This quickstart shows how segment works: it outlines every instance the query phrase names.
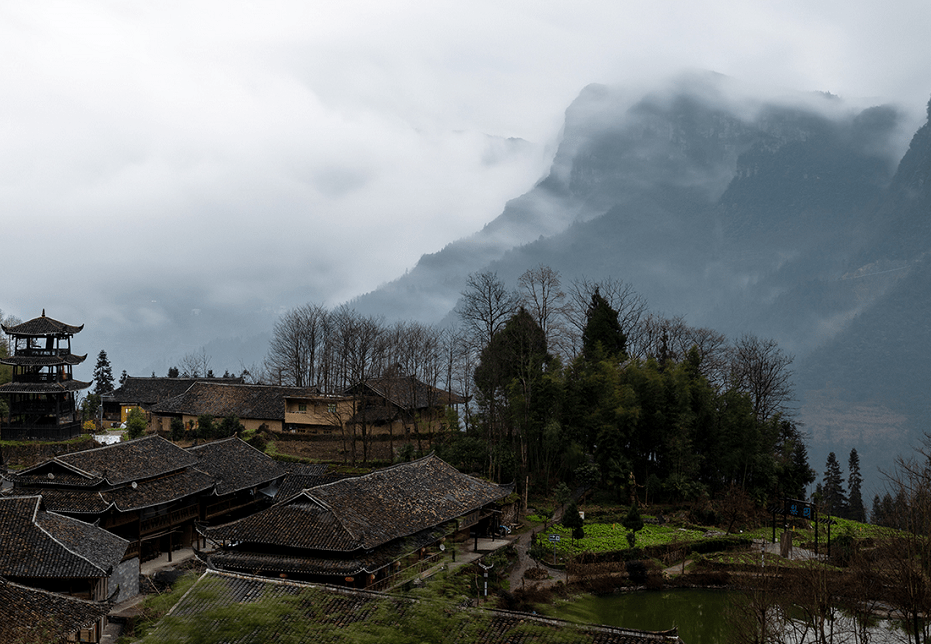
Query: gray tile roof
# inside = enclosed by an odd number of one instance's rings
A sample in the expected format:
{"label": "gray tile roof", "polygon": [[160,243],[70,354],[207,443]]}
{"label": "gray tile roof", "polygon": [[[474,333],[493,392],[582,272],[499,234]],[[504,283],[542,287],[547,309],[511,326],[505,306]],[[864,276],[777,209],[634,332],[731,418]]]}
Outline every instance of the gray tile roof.
{"label": "gray tile roof", "polygon": [[197,459],[185,450],[157,435],[153,435],[129,441],[108,445],[103,447],[60,455],[54,459],[78,471],[85,472],[104,479],[112,486],[158,476],[196,465]]}
{"label": "gray tile roof", "polygon": [[2,327],[3,331],[9,335],[36,337],[73,335],[81,331],[84,325],[76,326],[67,324],[45,316],[44,309],[41,316],[19,324],[8,327],[4,325]]}
{"label": "gray tile roof", "polygon": [[254,487],[263,486],[285,476],[287,470],[277,461],[243,441],[237,436],[189,448],[187,451],[198,459],[197,469],[205,472],[216,478],[216,495],[223,495]]}
{"label": "gray tile roof", "polygon": [[28,642],[39,641],[37,637],[44,636],[50,641],[63,641],[67,635],[91,624],[108,613],[111,607],[108,602],[94,602],[60,594],[31,588],[0,578],[0,639],[4,642]]}
{"label": "gray tile roof", "polygon": [[316,388],[306,388],[260,385],[230,384],[211,382],[196,382],[182,394],[155,405],[151,409],[152,413],[165,415],[182,414],[197,416],[209,414],[217,418],[222,418],[233,415],[243,419],[283,421],[285,416],[285,398],[289,396],[309,396],[317,393]]}
{"label": "gray tile roof", "polygon": [[[262,600],[299,598],[282,617],[268,620],[267,624],[257,624],[253,619],[237,633],[235,614],[228,611],[219,616],[230,643],[311,641],[323,644],[346,641],[342,629],[363,623],[368,627],[401,627],[422,600],[398,597],[385,594],[212,571],[207,571],[154,629],[153,635],[157,640],[161,632],[165,637],[172,633],[173,621],[186,621],[210,611],[228,609]],[[435,610],[436,622],[429,625],[442,632],[442,640],[430,644],[551,644],[570,641],[582,644],[682,644],[675,632],[653,632],[574,623],[523,613],[465,608],[449,603],[433,602],[428,609]]]}
{"label": "gray tile roof", "polygon": [[0,523],[3,527],[3,534],[0,540],[0,575],[13,578],[92,578],[108,576],[111,568],[120,562],[129,542],[104,530],[77,520],[49,513],[41,509],[42,500],[40,496],[0,497]]}
{"label": "gray tile roof", "polygon": [[120,387],[104,396],[105,402],[110,402],[122,404],[137,404],[146,408],[182,394],[196,382],[219,382],[231,384],[243,384],[243,378],[178,378],[156,377],[137,377],[129,376]]}
{"label": "gray tile roof", "polygon": [[306,490],[264,511],[228,524],[207,529],[206,535],[215,541],[240,542],[338,552],[351,552],[358,549],[372,549],[395,539],[408,536],[464,515],[508,496],[508,490],[461,473],[434,455],[380,470],[363,476],[344,479]]}

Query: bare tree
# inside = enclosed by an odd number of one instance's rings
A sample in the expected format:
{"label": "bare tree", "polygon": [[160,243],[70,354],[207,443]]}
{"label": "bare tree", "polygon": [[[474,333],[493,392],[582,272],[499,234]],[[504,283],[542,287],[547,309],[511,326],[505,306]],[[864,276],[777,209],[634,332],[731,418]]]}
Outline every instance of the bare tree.
{"label": "bare tree", "polygon": [[542,265],[526,271],[518,278],[520,303],[531,315],[543,331],[546,338],[548,347],[551,352],[569,356],[569,346],[563,346],[567,343],[565,318],[566,310],[566,293],[562,290],[559,273],[548,266]]}
{"label": "bare tree", "polygon": [[749,393],[752,401],[757,422],[764,422],[776,414],[786,412],[794,394],[791,382],[792,373],[789,368],[794,358],[784,353],[775,341],[770,339],[762,340],[755,336],[748,334],[741,337],[735,344],[732,350],[729,373],[731,384],[741,390]]}
{"label": "bare tree", "polygon": [[193,352],[186,354],[180,359],[179,364],[180,371],[182,376],[191,378],[206,377],[210,369],[211,356],[207,355],[205,349],[202,348],[199,354]]}
{"label": "bare tree", "polygon": [[328,313],[320,304],[306,304],[290,310],[283,314],[275,324],[272,339],[264,363],[264,369],[275,383],[301,387],[310,386],[318,383],[318,369]]}
{"label": "bare tree", "polygon": [[883,599],[909,627],[903,639],[919,644],[931,639],[931,625],[928,618],[931,613],[931,540],[927,537],[931,529],[931,436],[925,436],[925,446],[911,458],[897,458],[895,471],[887,476],[892,495],[898,501],[894,504],[892,521],[898,531],[885,533],[879,541],[874,563],[874,572],[882,581],[884,592]]}
{"label": "bare tree", "polygon": [[514,291],[509,291],[501,280],[492,272],[471,273],[467,279],[466,289],[461,293],[461,299],[457,308],[457,312],[465,328],[479,346],[486,346],[496,332],[500,330],[515,311],[517,306],[518,298]]}

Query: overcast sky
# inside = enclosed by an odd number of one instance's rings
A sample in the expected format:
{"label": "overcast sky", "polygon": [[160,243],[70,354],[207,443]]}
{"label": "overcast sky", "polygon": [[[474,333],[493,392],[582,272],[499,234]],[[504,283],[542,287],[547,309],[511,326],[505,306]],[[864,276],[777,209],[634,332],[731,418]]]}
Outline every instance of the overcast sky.
{"label": "overcast sky", "polygon": [[24,319],[46,312],[69,323],[137,329],[140,336],[167,323],[180,309],[274,311],[311,301],[334,305],[396,277],[427,253],[476,230],[500,213],[506,200],[525,192],[545,172],[559,139],[563,111],[587,83],[641,83],[688,67],[713,70],[745,81],[898,103],[914,113],[922,112],[931,92],[931,2],[831,0],[727,1],[421,1],[260,2],[0,1],[0,195],[3,272],[0,309]]}

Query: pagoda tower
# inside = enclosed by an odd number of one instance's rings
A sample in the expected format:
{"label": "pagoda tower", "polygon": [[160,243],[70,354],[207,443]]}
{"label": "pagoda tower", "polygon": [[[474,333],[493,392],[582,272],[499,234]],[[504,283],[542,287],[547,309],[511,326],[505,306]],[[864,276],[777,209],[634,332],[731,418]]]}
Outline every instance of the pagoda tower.
{"label": "pagoda tower", "polygon": [[81,422],[76,412],[75,393],[90,386],[89,382],[73,380],[72,368],[85,360],[88,355],[79,356],[71,353],[71,338],[84,327],[65,324],[46,316],[43,309],[42,316],[17,325],[1,327],[11,339],[12,356],[0,359],[0,363],[12,366],[12,381],[0,386],[0,395],[7,396],[9,408],[9,422],[0,424],[0,438],[7,440],[60,440],[74,437],[81,433]]}

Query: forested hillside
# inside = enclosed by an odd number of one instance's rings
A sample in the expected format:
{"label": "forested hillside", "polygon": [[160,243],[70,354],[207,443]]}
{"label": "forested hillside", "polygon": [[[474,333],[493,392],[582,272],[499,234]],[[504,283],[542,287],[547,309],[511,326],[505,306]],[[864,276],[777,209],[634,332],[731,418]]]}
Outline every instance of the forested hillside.
{"label": "forested hillside", "polygon": [[[907,358],[931,351],[922,308],[927,297],[924,255],[931,246],[931,200],[928,195],[931,141],[927,126],[918,130],[905,157],[905,115],[891,105],[856,108],[829,94],[783,95],[757,100],[720,75],[691,75],[649,94],[634,97],[619,88],[588,86],[567,111],[564,137],[549,174],[529,193],[510,202],[501,216],[474,235],[422,259],[407,275],[352,303],[362,312],[434,322],[452,310],[470,272],[491,271],[510,284],[529,266],[547,265],[567,279],[618,279],[632,286],[657,313],[721,332],[733,340],[746,333],[774,340],[794,358],[798,417],[812,441],[813,462],[822,463],[828,452],[860,447],[868,487],[878,485],[877,466],[888,466],[892,450],[909,445],[920,433],[928,407],[918,392],[931,388],[931,375]],[[876,452],[874,438],[883,444],[885,453]]]}

